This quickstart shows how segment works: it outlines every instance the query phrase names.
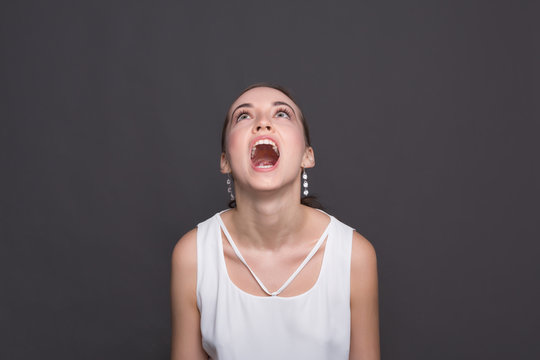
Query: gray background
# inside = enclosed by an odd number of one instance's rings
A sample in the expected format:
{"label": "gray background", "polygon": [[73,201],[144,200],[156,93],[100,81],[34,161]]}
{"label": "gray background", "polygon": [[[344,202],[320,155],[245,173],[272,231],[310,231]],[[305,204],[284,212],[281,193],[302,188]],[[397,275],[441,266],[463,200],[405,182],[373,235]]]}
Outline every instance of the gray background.
{"label": "gray background", "polygon": [[538,146],[538,52],[538,1],[395,1],[342,2],[185,2],[173,1],[1,2],[1,149],[2,169],[0,349],[1,359],[166,359],[169,355],[169,276],[171,251],[179,236],[227,205],[225,178],[218,171],[220,127],[227,108],[242,88],[255,81],[277,82],[292,89],[310,124],[318,166],[309,172],[310,186],[334,216],[354,227],[372,242],[378,253],[382,356],[386,359],[530,359],[539,357],[539,305]]}

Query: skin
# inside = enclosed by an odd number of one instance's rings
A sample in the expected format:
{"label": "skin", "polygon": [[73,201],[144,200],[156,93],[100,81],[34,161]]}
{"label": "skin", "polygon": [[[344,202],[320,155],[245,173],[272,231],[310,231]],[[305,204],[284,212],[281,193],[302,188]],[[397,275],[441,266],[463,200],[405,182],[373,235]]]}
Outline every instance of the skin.
{"label": "skin", "polygon": [[[279,91],[271,88],[262,87],[252,89],[241,95],[229,108],[230,125],[227,130],[226,153],[221,154],[220,167],[222,173],[233,173],[237,207],[222,214],[222,219],[245,259],[270,292],[277,290],[296,269],[317,241],[329,222],[329,217],[325,214],[300,204],[300,178],[302,169],[315,166],[314,150],[306,145],[300,118],[301,111],[291,99]],[[206,359],[207,355],[201,347],[200,316],[196,302],[196,228],[181,237],[173,251],[171,281],[172,338],[171,359]],[[350,359],[380,359],[379,336],[377,271],[375,250],[368,240],[354,231],[351,258],[351,336]],[[248,270],[239,260],[222,234],[225,261],[230,279],[241,290],[257,296],[268,296],[259,286]],[[251,147],[254,137],[269,135],[277,141],[280,153],[279,164],[270,171],[259,171],[251,165]],[[297,277],[279,296],[294,296],[304,293],[314,285],[319,275],[325,248],[324,244]]]}

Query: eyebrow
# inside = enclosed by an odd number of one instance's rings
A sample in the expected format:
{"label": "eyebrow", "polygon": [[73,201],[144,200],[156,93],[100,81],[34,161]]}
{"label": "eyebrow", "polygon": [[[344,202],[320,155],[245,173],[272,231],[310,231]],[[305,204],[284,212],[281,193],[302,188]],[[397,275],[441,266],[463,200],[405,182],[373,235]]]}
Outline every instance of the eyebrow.
{"label": "eyebrow", "polygon": [[[281,105],[289,107],[293,112],[296,116],[296,113],[293,107],[286,103],[281,101],[277,101],[272,104],[273,106],[277,106]],[[231,116],[240,108],[244,107],[253,108],[253,105],[250,103],[244,103],[239,105],[231,112]]]}
{"label": "eyebrow", "polygon": [[273,103],[273,106],[283,105],[288,107],[292,110],[295,115],[296,115],[296,113],[292,106],[291,106],[288,104],[284,102],[278,101],[277,101]]}
{"label": "eyebrow", "polygon": [[231,117],[239,108],[246,107],[252,108],[254,106],[250,103],[239,104],[231,113]]}

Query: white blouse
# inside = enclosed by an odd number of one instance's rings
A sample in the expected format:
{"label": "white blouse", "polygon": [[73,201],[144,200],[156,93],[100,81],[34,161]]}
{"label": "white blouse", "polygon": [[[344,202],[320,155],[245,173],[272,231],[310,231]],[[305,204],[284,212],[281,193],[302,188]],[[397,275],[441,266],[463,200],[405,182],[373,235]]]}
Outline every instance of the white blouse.
{"label": "white blouse", "polygon": [[[258,296],[247,293],[236,286],[229,278],[225,262],[221,233],[222,229],[236,254],[244,264],[248,267],[221,219],[219,212],[212,217],[198,225],[197,240],[197,303],[201,316],[201,328],[203,348],[212,359],[228,360],[259,359],[330,359],[334,360],[348,359],[350,342],[350,270],[353,229],[330,216],[330,222],[317,243],[305,260],[280,289],[273,293],[268,292],[254,272],[250,270],[262,289],[272,296]],[[326,242],[321,269],[317,281],[311,289],[300,295],[289,297],[278,296],[297,275],[321,246],[326,238]]]}

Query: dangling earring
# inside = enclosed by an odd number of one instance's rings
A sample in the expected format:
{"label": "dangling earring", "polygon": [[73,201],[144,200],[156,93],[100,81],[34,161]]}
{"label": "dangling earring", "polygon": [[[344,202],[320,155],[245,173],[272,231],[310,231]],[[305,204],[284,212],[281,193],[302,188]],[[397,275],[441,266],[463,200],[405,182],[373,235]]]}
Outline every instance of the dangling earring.
{"label": "dangling earring", "polygon": [[229,172],[227,175],[227,181],[226,179],[227,187],[227,192],[228,192],[230,196],[230,200],[232,201],[236,198],[235,197],[233,193],[232,186],[232,182]]}
{"label": "dangling earring", "polygon": [[306,173],[305,169],[304,167],[302,176],[303,180],[303,184],[302,184],[304,189],[303,194],[305,196],[307,196],[309,194],[308,187],[308,180],[307,182],[308,177]]}

